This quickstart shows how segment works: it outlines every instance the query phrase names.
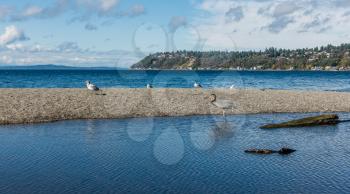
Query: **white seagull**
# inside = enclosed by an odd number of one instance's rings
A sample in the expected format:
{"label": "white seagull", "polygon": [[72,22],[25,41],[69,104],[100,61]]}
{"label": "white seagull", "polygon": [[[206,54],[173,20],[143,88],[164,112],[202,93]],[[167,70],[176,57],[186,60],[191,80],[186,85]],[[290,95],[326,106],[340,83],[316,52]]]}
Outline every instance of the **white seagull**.
{"label": "white seagull", "polygon": [[231,91],[233,89],[235,89],[235,85],[231,85],[230,87]]}
{"label": "white seagull", "polygon": [[196,82],[194,84],[194,88],[202,88],[202,85],[200,83]]}
{"label": "white seagull", "polygon": [[213,94],[210,96],[210,100],[213,105],[217,107],[222,109],[223,111],[223,115],[225,118],[225,110],[231,110],[236,107],[235,103],[233,101],[229,100],[217,100],[217,98],[215,94]]}
{"label": "white seagull", "polygon": [[148,84],[147,83],[146,88],[150,89],[154,87],[150,84]]}
{"label": "white seagull", "polygon": [[89,81],[86,81],[86,86],[88,90],[95,91],[99,91],[100,90],[97,86],[93,84]]}

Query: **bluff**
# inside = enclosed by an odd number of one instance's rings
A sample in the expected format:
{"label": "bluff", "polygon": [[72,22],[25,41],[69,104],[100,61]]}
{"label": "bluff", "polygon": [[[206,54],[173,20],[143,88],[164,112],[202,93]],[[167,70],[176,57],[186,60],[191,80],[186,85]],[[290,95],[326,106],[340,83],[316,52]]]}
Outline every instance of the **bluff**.
{"label": "bluff", "polygon": [[339,46],[330,45],[321,47],[298,49],[293,50],[285,49],[269,48],[263,51],[189,51],[161,52],[148,55],[130,68],[135,69],[179,69],[177,70],[188,69],[194,70],[199,69],[224,69],[247,70],[350,70],[350,44],[343,44]]}

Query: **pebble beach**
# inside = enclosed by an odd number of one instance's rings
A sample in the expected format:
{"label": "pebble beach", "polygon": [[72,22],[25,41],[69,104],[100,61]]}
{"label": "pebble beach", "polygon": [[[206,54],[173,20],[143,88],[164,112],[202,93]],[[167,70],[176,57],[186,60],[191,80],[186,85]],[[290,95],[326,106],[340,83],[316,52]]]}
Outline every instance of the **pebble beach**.
{"label": "pebble beach", "polygon": [[64,120],[91,119],[112,119],[142,117],[190,116],[193,115],[218,115],[222,114],[222,109],[216,107],[211,103],[209,98],[211,94],[216,94],[218,100],[232,101],[236,107],[226,110],[226,114],[247,114],[270,113],[300,113],[323,112],[350,112],[350,93],[340,92],[304,91],[274,90],[242,89],[187,89],[165,88],[163,89],[104,89],[98,92],[94,92],[83,89],[0,89],[0,124],[19,124],[48,122]]}

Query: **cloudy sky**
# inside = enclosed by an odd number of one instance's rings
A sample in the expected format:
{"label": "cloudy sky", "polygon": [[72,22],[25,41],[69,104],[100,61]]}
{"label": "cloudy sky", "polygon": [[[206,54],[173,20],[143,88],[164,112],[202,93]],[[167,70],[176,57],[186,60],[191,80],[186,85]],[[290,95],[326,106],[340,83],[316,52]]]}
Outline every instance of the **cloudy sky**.
{"label": "cloudy sky", "polygon": [[173,1],[155,0],[10,0],[0,0],[0,65],[60,64],[78,66],[115,66],[126,67],[136,62],[147,54],[158,51],[189,50],[260,50],[271,46],[281,48],[296,48],[311,47],[332,44],[350,43],[350,0],[201,0],[179,0]]}

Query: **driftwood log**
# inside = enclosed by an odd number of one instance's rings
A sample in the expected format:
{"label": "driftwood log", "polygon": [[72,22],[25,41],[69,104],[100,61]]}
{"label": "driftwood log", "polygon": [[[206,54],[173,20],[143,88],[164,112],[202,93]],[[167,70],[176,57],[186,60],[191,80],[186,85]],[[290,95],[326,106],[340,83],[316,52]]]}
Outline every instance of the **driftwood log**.
{"label": "driftwood log", "polygon": [[339,116],[335,114],[330,114],[332,115],[324,115],[312,117],[303,118],[303,119],[294,120],[282,123],[276,124],[270,124],[259,127],[262,129],[272,129],[283,128],[302,127],[316,126],[327,125],[336,125],[344,121],[339,120]]}

